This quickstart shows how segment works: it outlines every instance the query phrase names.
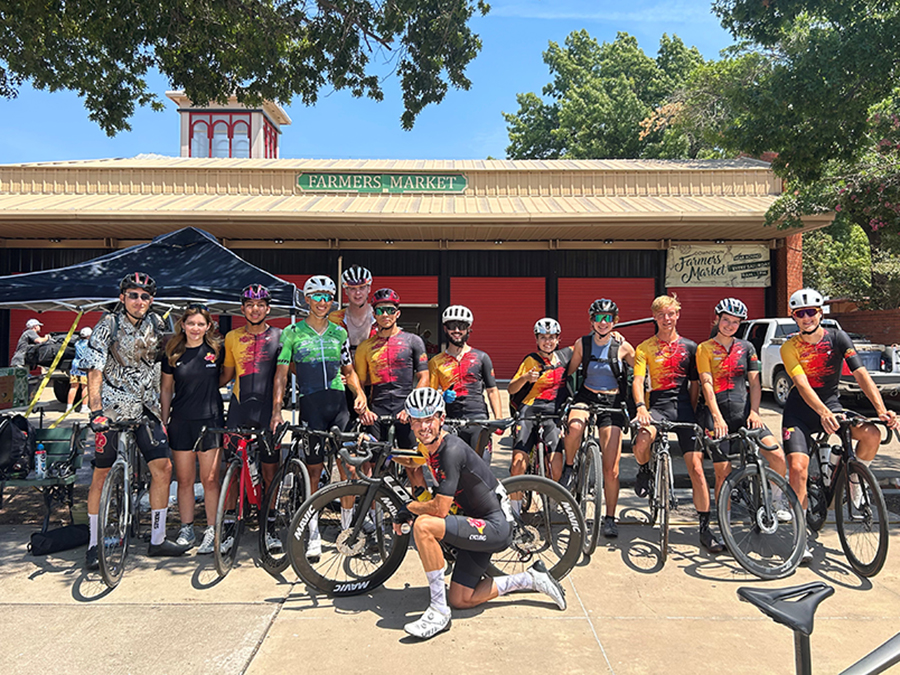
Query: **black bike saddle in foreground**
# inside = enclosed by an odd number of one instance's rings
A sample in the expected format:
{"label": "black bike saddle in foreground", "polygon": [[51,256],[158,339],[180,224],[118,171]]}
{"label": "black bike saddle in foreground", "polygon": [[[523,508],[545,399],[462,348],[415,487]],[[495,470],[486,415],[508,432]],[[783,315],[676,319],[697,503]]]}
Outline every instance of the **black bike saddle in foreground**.
{"label": "black bike saddle in foreground", "polygon": [[777,589],[759,589],[748,587],[737,588],[740,599],[751,603],[775,621],[809,636],[813,632],[814,615],[819,604],[834,593],[834,588],[820,581]]}

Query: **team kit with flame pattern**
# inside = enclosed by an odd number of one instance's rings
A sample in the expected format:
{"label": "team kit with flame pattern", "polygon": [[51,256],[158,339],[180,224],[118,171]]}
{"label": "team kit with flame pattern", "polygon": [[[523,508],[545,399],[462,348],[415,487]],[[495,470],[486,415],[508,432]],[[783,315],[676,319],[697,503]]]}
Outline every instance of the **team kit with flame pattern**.
{"label": "team kit with flame pattern", "polygon": [[[385,480],[404,497],[392,508],[390,529],[398,536],[412,536],[430,591],[430,604],[420,618],[404,627],[409,634],[424,640],[450,628],[451,608],[470,608],[515,591],[541,592],[560,610],[566,609],[565,588],[537,555],[529,566],[499,571],[493,557],[511,545],[532,502],[529,491],[508,489],[491,471],[490,431],[512,430],[511,476],[539,475],[568,499],[591,489],[604,492],[605,513],[584,514],[607,540],[618,536],[616,505],[623,435],[629,431],[638,468],[633,491],[658,506],[657,447],[672,425],[690,480],[699,528],[699,545],[710,554],[729,554],[711,516],[711,502],[738,497],[718,494],[731,469],[729,441],[739,430],[756,430],[767,465],[782,478],[774,496],[779,522],[793,517],[779,502],[791,498],[807,509],[806,486],[815,434],[836,432],[841,412],[837,385],[845,363],[885,425],[896,430],[899,418],[886,408],[846,333],[821,324],[825,299],[814,289],[797,290],[788,302],[798,330],[780,349],[793,386],[784,409],[780,441],[760,421],[760,364],[754,345],[735,336],[749,312],[739,297],[725,297],[716,306],[711,338],[699,345],[677,333],[681,304],[673,294],[656,297],[649,308],[656,326],[656,335],[633,346],[616,329],[620,311],[614,298],[599,298],[586,308],[585,336],[561,343],[562,326],[553,317],[535,317],[535,350],[525,356],[507,387],[514,416],[489,429],[466,426],[465,420],[487,423],[503,416],[491,356],[469,344],[476,318],[468,307],[452,304],[440,314],[446,348],[429,360],[423,339],[400,328],[403,303],[396,290],[373,287],[373,273],[356,264],[340,275],[347,306],[335,311],[336,281],[322,274],[309,278],[302,289],[309,315],[281,330],[269,324],[270,296],[264,285],[248,285],[239,298],[246,323],[221,338],[205,305],[189,304],[177,319],[175,335],[164,345],[159,317],[149,310],[157,288],[147,273],[133,272],[120,283],[120,309],[104,318],[90,337],[88,367],[90,424],[96,435],[96,459],[88,507],[91,530],[86,567],[98,569],[97,510],[104,481],[114,458],[118,423],[137,420],[136,443],[151,469],[153,521],[150,556],[178,556],[197,546],[197,554],[218,553],[230,545],[215,521],[222,463],[234,450],[237,433],[201,438],[203,428],[254,429],[275,439],[283,435],[285,393],[292,374],[299,403],[299,432],[309,437],[302,458],[308,482],[305,507],[340,480],[368,485],[378,477],[377,461],[351,463],[345,450],[333,452],[324,432],[357,432],[360,446],[390,442],[396,450],[384,464],[396,466]],[[302,564],[315,564],[329,545],[323,538],[329,509],[306,513],[296,532],[267,528],[260,545],[275,557],[302,538]],[[365,530],[365,545],[385,550],[385,529],[376,507],[343,495],[333,509],[345,541]],[[261,445],[256,476],[265,492],[272,487],[284,454],[275,442]],[[165,539],[165,497],[174,464],[178,484],[180,528],[177,540]],[[206,495],[206,527],[198,543],[192,524],[196,454]],[[857,457],[867,465],[877,453],[880,436],[863,423],[853,429]],[[586,479],[581,452],[592,438],[602,460],[594,479]],[[703,468],[704,458],[711,458],[717,480],[711,493]],[[218,390],[233,382],[227,411]],[[813,558],[806,548],[801,564]],[[370,510],[356,517],[356,506]]]}

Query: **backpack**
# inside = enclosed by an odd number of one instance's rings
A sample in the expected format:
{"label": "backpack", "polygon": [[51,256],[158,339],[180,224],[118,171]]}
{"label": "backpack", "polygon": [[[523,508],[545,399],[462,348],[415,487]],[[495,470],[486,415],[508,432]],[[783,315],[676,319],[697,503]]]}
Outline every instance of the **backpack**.
{"label": "backpack", "polygon": [[[620,394],[625,402],[630,416],[633,418],[636,413],[636,409],[631,392],[631,388],[633,381],[633,368],[619,359],[618,353],[622,343],[610,337],[610,346],[607,353],[608,362],[613,375],[617,382]],[[582,344],[582,361],[578,370],[580,374],[576,389],[582,387],[591,358],[593,335],[586,335],[581,338]]]}
{"label": "backpack", "polygon": [[[523,402],[533,387],[533,383],[527,382],[514,394],[509,394],[509,410],[510,416],[516,417],[523,406]],[[526,358],[532,358],[543,365],[544,361],[538,353],[532,351]]]}
{"label": "backpack", "polygon": [[26,477],[33,465],[33,460],[36,449],[35,431],[32,425],[21,415],[17,414],[12,416],[3,418],[0,422],[0,477],[8,479]]}

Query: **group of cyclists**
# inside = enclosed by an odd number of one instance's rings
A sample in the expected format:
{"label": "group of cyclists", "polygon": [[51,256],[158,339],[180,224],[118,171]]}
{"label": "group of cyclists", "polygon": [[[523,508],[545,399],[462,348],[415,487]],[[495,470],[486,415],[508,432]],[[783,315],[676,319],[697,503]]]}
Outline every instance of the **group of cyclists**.
{"label": "group of cyclists", "polygon": [[[175,335],[164,345],[164,322],[150,309],[157,285],[145,272],[130,273],[119,285],[119,308],[103,317],[92,332],[82,367],[87,371],[90,425],[96,435],[94,470],[88,501],[90,540],[85,566],[97,569],[99,493],[116,453],[115,432],[109,431],[110,420],[143,420],[135,439],[150,469],[151,556],[178,556],[197,545],[194,520],[195,447],[203,427],[276,429],[284,422],[282,408],[289,376],[294,371],[301,423],[313,430],[347,429],[356,417],[364,432],[383,442],[391,432],[397,447],[422,453],[423,463],[404,461],[412,488],[421,497],[406,506],[394,526],[411,525],[431,593],[430,608],[405,630],[424,639],[450,627],[450,606],[467,608],[519,589],[544,592],[561,610],[566,606],[563,588],[539,562],[521,574],[495,578],[485,576],[491,553],[508,546],[512,521],[521,504],[509,498],[490,470],[490,433],[474,427],[449,434],[444,419],[486,419],[502,417],[500,394],[489,355],[469,345],[475,316],[466,306],[452,305],[441,316],[447,347],[429,360],[423,339],[400,328],[401,298],[392,288],[372,289],[372,273],[355,264],[340,276],[347,308],[335,310],[336,282],[324,275],[312,276],[302,287],[309,315],[282,330],[269,324],[270,298],[267,288],[253,283],[241,292],[241,312],[247,322],[221,339],[206,305],[190,303],[177,320]],[[699,345],[677,334],[680,301],[666,294],[650,305],[657,333],[634,348],[616,329],[620,313],[614,300],[599,298],[588,308],[590,333],[560,349],[561,326],[553,317],[540,318],[534,325],[536,350],[525,357],[507,388],[519,411],[513,434],[512,476],[525,472],[539,432],[550,456],[550,476],[571,490],[588,412],[583,405],[569,409],[568,401],[624,411],[598,416],[606,508],[600,532],[607,538],[617,537],[616,511],[623,432],[632,423],[637,430],[631,444],[639,467],[634,488],[639,497],[649,494],[651,448],[660,420],[699,423],[710,437],[721,438],[741,427],[761,428],[759,362],[753,344],[735,337],[748,308],[738,298],[724,298],[715,308],[714,336]],[[886,406],[844,332],[821,326],[824,298],[811,288],[793,293],[788,304],[800,331],[782,346],[782,357],[794,384],[784,411],[781,445],[767,429],[763,438],[770,467],[789,480],[804,509],[811,433],[837,430],[838,383],[844,361],[881,418],[895,429],[900,421]],[[703,444],[690,430],[678,434],[698,516],[700,545],[714,554],[726,548],[710,526],[710,492],[703,470]],[[234,439],[207,434],[196,448],[208,519],[196,552],[212,554],[221,459]],[[881,436],[871,424],[854,428],[858,457],[868,463],[874,458]],[[324,443],[311,440],[305,456],[312,492],[317,491],[326,457]],[[167,503],[174,462],[181,526],[176,540],[166,539]],[[459,550],[448,593],[444,585],[440,540]],[[731,469],[724,444],[712,456],[717,491]],[[279,448],[261,456],[262,481],[268,487],[281,460]],[[316,519],[311,520],[306,556],[314,560],[323,554]],[[233,381],[227,416],[219,389]],[[353,503],[341,504],[341,522],[352,520]],[[274,551],[284,544],[271,532],[265,545]],[[578,373],[580,382],[571,397],[569,383]],[[779,509],[778,518],[791,518],[789,510]]]}

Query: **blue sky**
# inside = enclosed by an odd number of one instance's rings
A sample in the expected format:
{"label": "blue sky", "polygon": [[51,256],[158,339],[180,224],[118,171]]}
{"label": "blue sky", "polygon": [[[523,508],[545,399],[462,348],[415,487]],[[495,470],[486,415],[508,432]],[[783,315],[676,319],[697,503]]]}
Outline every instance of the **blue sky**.
{"label": "blue sky", "polygon": [[[612,41],[620,30],[634,35],[646,53],[655,55],[661,34],[677,34],[686,44],[696,46],[707,59],[714,58],[733,41],[710,10],[712,0],[632,0],[626,3],[603,0],[493,0],[488,17],[473,19],[473,29],[482,36],[483,50],[467,70],[473,86],[467,91],[451,90],[441,104],[427,107],[420,115],[412,132],[403,131],[399,125],[402,103],[396,78],[384,81],[385,101],[378,103],[339,92],[323,91],[316,106],[308,108],[298,103],[285,107],[294,124],[283,128],[281,156],[285,158],[444,159],[504,158],[508,138],[501,112],[516,112],[516,93],[540,90],[550,77],[541,55],[551,40],[561,43],[572,30],[585,29],[599,41]],[[178,117],[172,101],[162,114],[140,108],[131,120],[132,130],[110,138],[90,121],[80,99],[72,92],[40,92],[24,86],[16,100],[0,100],[0,120],[7,131],[0,139],[0,164],[9,163],[136,156],[139,152],[178,156]],[[160,75],[151,82],[161,95],[170,87]]]}

